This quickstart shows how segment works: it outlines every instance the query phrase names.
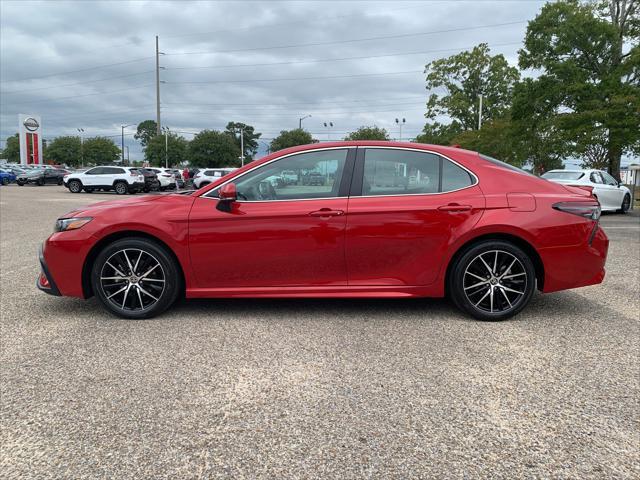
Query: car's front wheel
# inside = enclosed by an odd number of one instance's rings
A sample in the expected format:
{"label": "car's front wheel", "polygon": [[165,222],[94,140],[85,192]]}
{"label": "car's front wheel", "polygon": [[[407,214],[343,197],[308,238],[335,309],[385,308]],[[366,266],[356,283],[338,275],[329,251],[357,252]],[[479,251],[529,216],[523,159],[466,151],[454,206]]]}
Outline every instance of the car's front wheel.
{"label": "car's front wheel", "polygon": [[71,193],[80,193],[82,190],[82,183],[78,180],[72,180],[68,182],[68,188]]}
{"label": "car's front wheel", "polygon": [[174,303],[179,293],[181,286],[179,269],[174,259],[159,243],[143,238],[125,238],[114,242],[102,250],[95,260],[91,275],[92,288],[97,297],[108,310],[121,317],[129,319],[138,319],[149,318],[161,313]]}
{"label": "car's front wheel", "polygon": [[451,270],[449,278],[449,293],[457,307],[478,319],[495,321],[507,319],[520,312],[529,302],[533,294],[536,283],[535,268],[529,256],[521,249],[510,242],[487,240],[473,245],[462,253]]}
{"label": "car's front wheel", "polygon": [[2,180],[2,185],[6,185],[5,186],[9,184],[9,179],[7,177],[3,177]]}
{"label": "car's front wheel", "polygon": [[629,194],[625,194],[623,201],[619,210],[620,213],[627,213],[630,207],[631,203],[631,198]]}

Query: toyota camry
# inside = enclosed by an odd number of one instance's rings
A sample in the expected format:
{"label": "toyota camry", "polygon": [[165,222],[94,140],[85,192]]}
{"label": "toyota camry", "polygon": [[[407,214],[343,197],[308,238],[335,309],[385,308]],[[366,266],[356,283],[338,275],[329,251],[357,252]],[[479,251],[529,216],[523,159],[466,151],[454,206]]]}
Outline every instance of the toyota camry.
{"label": "toyota camry", "polygon": [[49,294],[85,298],[95,295],[108,311],[129,319],[150,318],[168,309],[179,298],[254,297],[449,297],[459,309],[481,320],[502,320],[517,314],[527,305],[536,289],[546,293],[602,282],[609,240],[599,225],[600,205],[588,190],[549,182],[497,160],[459,148],[419,144],[370,141],[315,144],[286,149],[249,164],[196,191],[184,194],[152,195],[99,203],[70,212],[57,220],[54,233],[45,241],[40,254],[41,271],[36,286]]}

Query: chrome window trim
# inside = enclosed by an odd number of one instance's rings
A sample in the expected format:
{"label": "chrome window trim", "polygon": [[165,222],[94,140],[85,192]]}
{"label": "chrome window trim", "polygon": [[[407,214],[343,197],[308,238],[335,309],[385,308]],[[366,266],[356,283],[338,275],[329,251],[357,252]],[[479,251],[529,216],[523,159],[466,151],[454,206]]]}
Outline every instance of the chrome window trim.
{"label": "chrome window trim", "polygon": [[[232,178],[224,182],[207,192],[199,196],[199,198],[203,198],[219,200],[219,197],[208,196],[209,193],[219,189],[226,184],[241,178],[257,169],[265,166],[277,161],[299,154],[333,150],[348,150],[358,148],[355,146],[343,146],[341,147],[328,147],[295,152],[279,157],[273,159],[267,162],[260,164],[238,176]],[[235,200],[239,203],[255,203],[278,202],[305,201],[316,200],[323,200],[343,198],[350,198],[345,196],[340,197],[336,196],[337,197],[326,197],[302,199],[260,200]]]}
{"label": "chrome window trim", "polygon": [[320,200],[343,199],[395,197],[414,196],[427,196],[449,194],[471,188],[479,184],[479,180],[475,173],[456,161],[447,156],[437,151],[421,149],[410,147],[384,146],[364,146],[353,146],[329,147],[296,152],[280,157],[273,159],[268,162],[259,165],[245,172],[241,175],[228,180],[211,190],[199,196],[199,198],[204,198],[218,200],[220,199],[217,197],[208,196],[208,194],[220,188],[226,184],[243,176],[255,170],[271,163],[297,154],[320,151],[350,149],[356,148],[369,149],[403,150],[421,153],[430,153],[441,157],[453,163],[468,173],[475,181],[473,184],[457,189],[444,192],[379,195],[365,195],[330,197],[326,197],[303,199],[259,200],[237,200],[238,203],[263,203],[280,202],[303,201]]}

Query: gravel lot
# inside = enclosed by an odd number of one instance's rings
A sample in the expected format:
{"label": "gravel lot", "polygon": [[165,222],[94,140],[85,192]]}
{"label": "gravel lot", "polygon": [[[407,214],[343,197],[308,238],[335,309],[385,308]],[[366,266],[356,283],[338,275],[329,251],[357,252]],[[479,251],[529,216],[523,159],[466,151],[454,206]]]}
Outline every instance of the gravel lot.
{"label": "gravel lot", "polygon": [[0,477],[15,478],[370,478],[638,478],[640,474],[640,216],[605,215],[601,221],[611,240],[607,279],[602,285],[548,295],[536,295],[528,308],[513,321],[483,324],[460,315],[447,301],[279,300],[190,301],[151,321],[125,321],[107,315],[94,299],[88,301],[51,297],[35,290],[38,245],[50,234],[55,218],[77,206],[114,197],[110,194],[71,194],[61,187],[7,187],[0,187],[1,295],[1,428]]}

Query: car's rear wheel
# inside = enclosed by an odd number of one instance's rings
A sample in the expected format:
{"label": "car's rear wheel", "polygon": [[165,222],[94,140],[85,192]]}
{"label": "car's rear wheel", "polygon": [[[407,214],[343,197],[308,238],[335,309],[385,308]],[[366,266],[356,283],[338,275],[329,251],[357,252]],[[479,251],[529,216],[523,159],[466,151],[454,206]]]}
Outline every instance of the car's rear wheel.
{"label": "car's rear wheel", "polygon": [[9,179],[7,177],[3,177],[2,180],[2,185],[6,185],[5,186],[9,184]]}
{"label": "car's rear wheel", "polygon": [[71,193],[80,193],[82,190],[82,183],[78,180],[70,180],[68,183],[68,188]]}
{"label": "car's rear wheel", "polygon": [[24,186],[25,182],[19,181],[17,181],[17,185],[20,186]]}
{"label": "car's rear wheel", "polygon": [[630,207],[631,203],[631,198],[629,194],[625,194],[621,207],[619,211],[621,213],[627,213]]}
{"label": "car's rear wheel", "polygon": [[128,186],[126,182],[116,182],[114,186],[114,188],[115,192],[119,195],[125,195],[128,191]]}
{"label": "car's rear wheel", "polygon": [[487,240],[473,245],[460,256],[451,270],[449,278],[449,294],[458,308],[481,320],[490,320],[495,321],[507,319],[520,312],[529,302],[533,294],[536,282],[535,269],[532,261],[524,251],[510,242]]}
{"label": "car's rear wheel", "polygon": [[60,178],[57,181],[57,185],[61,186],[62,184],[63,186],[63,180],[64,179]]}
{"label": "car's rear wheel", "polygon": [[140,238],[130,238],[119,240],[109,245],[100,252],[94,263],[91,275],[91,281],[94,292],[103,305],[111,312],[123,318],[134,319],[150,318],[161,313],[174,303],[180,291],[180,274],[175,261],[165,248],[151,240]]}
{"label": "car's rear wheel", "polygon": [[45,180],[42,178],[41,178],[37,180],[37,185],[40,186],[44,186],[45,184]]}

